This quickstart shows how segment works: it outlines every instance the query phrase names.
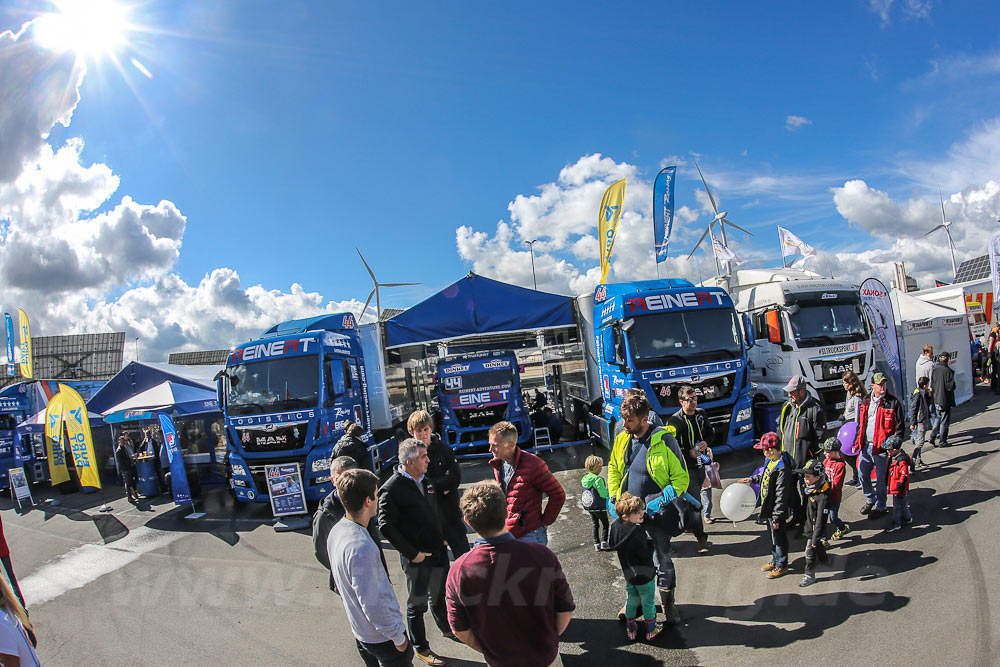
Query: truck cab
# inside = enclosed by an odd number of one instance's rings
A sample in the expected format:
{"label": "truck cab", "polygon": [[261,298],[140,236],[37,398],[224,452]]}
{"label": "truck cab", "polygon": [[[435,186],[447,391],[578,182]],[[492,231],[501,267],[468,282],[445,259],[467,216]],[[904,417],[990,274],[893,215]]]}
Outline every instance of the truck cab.
{"label": "truck cab", "polygon": [[365,431],[361,439],[371,446],[372,438],[365,368],[354,315],[349,312],[280,323],[264,332],[260,338],[235,347],[228,356],[225,369],[218,376],[219,402],[224,414],[231,485],[238,501],[268,503],[269,497],[265,477],[265,465],[294,464],[301,470],[307,500],[319,501],[333,490],[328,475],[333,446],[344,433],[347,420],[359,423]]}
{"label": "truck cab", "polygon": [[615,425],[621,421],[620,407],[626,392],[632,388],[641,388],[655,411],[664,422],[680,408],[677,393],[682,385],[692,385],[699,398],[699,407],[705,410],[716,432],[716,440],[711,445],[720,452],[752,446],[753,427],[747,357],[747,349],[753,345],[752,334],[744,328],[729,296],[722,288],[696,286],[681,278],[599,285],[594,292],[592,344],[603,402],[603,416],[598,421],[598,436],[609,447],[614,437]]}
{"label": "truck cab", "polygon": [[510,350],[491,350],[442,357],[438,360],[436,381],[441,415],[443,441],[455,450],[488,446],[488,430],[499,421],[510,421],[518,429],[518,446],[530,446],[533,434],[530,419],[521,394],[519,365],[515,353]]}
{"label": "truck cab", "polygon": [[778,402],[788,399],[782,389],[794,375],[802,375],[807,379],[810,391],[823,407],[829,428],[839,427],[846,400],[841,377],[846,370],[853,370],[864,384],[874,368],[874,355],[867,316],[862,305],[858,288],[850,282],[826,278],[811,271],[787,269],[738,270],[727,278],[722,278],[739,311],[750,318],[757,342],[750,355],[750,374],[756,386],[754,402]]}

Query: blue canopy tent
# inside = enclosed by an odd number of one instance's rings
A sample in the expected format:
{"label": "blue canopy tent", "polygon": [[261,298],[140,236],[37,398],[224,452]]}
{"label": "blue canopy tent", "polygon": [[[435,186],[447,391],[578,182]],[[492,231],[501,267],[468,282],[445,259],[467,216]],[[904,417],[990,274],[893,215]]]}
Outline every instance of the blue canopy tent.
{"label": "blue canopy tent", "polygon": [[572,303],[572,298],[520,287],[489,279],[470,272],[467,276],[385,322],[386,348],[393,348],[416,344],[451,340],[468,336],[535,331],[553,328],[575,326]]}
{"label": "blue canopy tent", "polygon": [[209,412],[220,412],[216,392],[205,388],[186,385],[171,381],[165,381],[110,408],[104,414],[105,421],[109,423],[117,423],[125,421],[157,420],[157,412],[166,412],[173,416],[199,414]]}
{"label": "blue canopy tent", "polygon": [[125,366],[87,401],[88,411],[105,414],[113,407],[134,396],[167,381],[177,384],[190,386],[210,391],[214,396],[216,384],[214,377],[224,367],[217,365],[191,366],[133,361]]}

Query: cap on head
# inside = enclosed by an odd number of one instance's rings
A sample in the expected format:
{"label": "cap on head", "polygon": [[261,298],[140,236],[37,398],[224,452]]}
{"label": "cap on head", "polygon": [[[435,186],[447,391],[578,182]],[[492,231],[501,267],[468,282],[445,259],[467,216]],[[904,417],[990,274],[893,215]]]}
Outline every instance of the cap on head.
{"label": "cap on head", "polygon": [[901,448],[902,443],[902,439],[897,435],[892,435],[886,439],[883,446],[885,450],[892,451],[897,450]]}
{"label": "cap on head", "polygon": [[795,390],[806,388],[807,384],[806,378],[800,375],[794,375],[783,389],[784,392],[789,393]]}
{"label": "cap on head", "polygon": [[839,451],[841,446],[840,441],[835,437],[830,437],[823,441],[822,446],[823,451]]}
{"label": "cap on head", "polygon": [[884,373],[880,372],[877,372],[873,374],[872,380],[872,384],[883,384],[887,382],[887,379]]}
{"label": "cap on head", "polygon": [[760,441],[754,445],[754,448],[762,450],[769,448],[779,448],[778,434],[774,432],[769,432],[762,435]]}
{"label": "cap on head", "polygon": [[950,360],[950,356],[947,352],[943,352],[938,355],[938,361],[942,363],[948,363]]}
{"label": "cap on head", "polygon": [[822,472],[822,466],[817,460],[808,460],[802,468],[794,470],[798,474],[806,474],[816,476],[820,476]]}

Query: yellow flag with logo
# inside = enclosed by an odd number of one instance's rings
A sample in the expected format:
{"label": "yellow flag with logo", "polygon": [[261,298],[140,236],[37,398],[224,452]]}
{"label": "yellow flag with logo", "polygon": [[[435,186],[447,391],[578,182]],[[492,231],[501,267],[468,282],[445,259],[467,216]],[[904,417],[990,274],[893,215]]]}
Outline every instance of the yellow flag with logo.
{"label": "yellow flag with logo", "polygon": [[626,179],[622,179],[610,186],[605,192],[601,202],[599,217],[599,232],[601,272],[600,282],[605,283],[610,266],[610,262],[618,226],[623,210],[626,185]]}
{"label": "yellow flag with logo", "polygon": [[101,484],[86,405],[80,394],[70,387],[60,383],[58,395],[63,396],[63,418],[66,425],[66,430],[72,456],[81,486],[101,489]]}
{"label": "yellow flag with logo", "polygon": [[21,374],[25,379],[33,379],[33,369],[30,326],[28,316],[23,310],[19,309],[20,348],[21,352],[20,357],[20,368]]}
{"label": "yellow flag with logo", "polygon": [[51,485],[56,485],[63,482],[69,481],[69,473],[66,463],[63,439],[63,397],[61,393],[57,393],[50,400],[46,408],[45,421],[45,437]]}

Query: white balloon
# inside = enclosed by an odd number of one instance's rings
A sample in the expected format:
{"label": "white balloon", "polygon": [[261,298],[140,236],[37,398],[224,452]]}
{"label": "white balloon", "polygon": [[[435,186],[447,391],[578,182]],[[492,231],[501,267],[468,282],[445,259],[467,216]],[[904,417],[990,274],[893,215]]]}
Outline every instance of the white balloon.
{"label": "white balloon", "polygon": [[735,522],[747,519],[754,511],[757,501],[756,493],[750,485],[742,483],[733,483],[726,487],[721,496],[720,507],[724,515],[730,520]]}

